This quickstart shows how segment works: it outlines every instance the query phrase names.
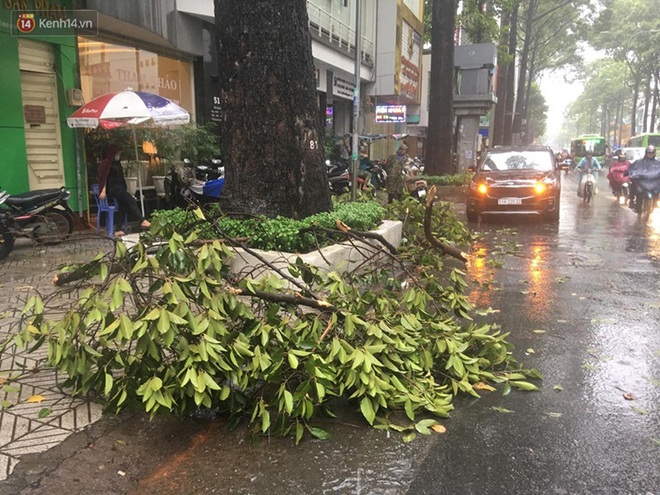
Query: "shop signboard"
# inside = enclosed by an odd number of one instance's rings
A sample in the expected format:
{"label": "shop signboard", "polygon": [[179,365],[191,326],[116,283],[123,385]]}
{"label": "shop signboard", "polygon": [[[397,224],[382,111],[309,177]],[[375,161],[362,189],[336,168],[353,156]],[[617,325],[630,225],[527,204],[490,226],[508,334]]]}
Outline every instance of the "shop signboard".
{"label": "shop signboard", "polygon": [[376,114],[375,121],[378,123],[399,123],[406,122],[406,105],[377,105],[376,108]]}

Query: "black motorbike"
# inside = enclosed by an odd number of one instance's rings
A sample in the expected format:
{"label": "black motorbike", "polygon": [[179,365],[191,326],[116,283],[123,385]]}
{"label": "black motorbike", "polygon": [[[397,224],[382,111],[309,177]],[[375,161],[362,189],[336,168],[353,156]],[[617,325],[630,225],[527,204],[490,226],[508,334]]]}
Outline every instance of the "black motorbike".
{"label": "black motorbike", "polygon": [[[5,259],[11,251],[13,247],[14,243],[14,238],[9,229],[8,221],[8,216],[0,213],[0,260]],[[0,205],[2,205],[6,200],[8,196],[5,192],[0,192]]]}
{"label": "black motorbike", "polygon": [[58,189],[49,189],[37,190],[15,195],[2,194],[2,204],[0,208],[0,215],[3,227],[11,235],[12,239],[20,237],[27,237],[38,243],[51,244],[59,243],[67,239],[73,231],[74,215],[67,202],[72,194],[63,187]]}
{"label": "black motorbike", "polygon": [[332,193],[338,195],[350,192],[352,184],[349,169],[349,161],[340,159],[335,161],[326,160],[326,171],[328,179],[329,187]]}
{"label": "black motorbike", "polygon": [[366,172],[369,172],[370,176],[370,185],[372,186],[372,190],[374,194],[378,191],[386,187],[387,174],[380,162],[375,160],[369,162],[365,169]]}

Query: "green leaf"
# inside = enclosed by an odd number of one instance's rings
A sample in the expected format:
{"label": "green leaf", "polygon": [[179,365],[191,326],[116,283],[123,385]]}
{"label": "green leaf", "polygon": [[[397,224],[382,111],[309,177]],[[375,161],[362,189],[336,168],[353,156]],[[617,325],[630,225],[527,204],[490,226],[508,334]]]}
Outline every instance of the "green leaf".
{"label": "green leaf", "polygon": [[293,353],[289,352],[287,355],[288,361],[291,368],[296,369],[298,368],[299,362],[297,358]]}
{"label": "green leaf", "polygon": [[290,415],[293,410],[293,397],[290,391],[286,390],[284,392],[285,411]]}
{"label": "green leaf", "polygon": [[513,413],[514,411],[504,408],[496,406],[492,406],[491,408],[496,411],[502,413]]}
{"label": "green leaf", "polygon": [[298,445],[303,436],[304,432],[304,425],[298,422],[296,424],[295,442],[297,446]]}
{"label": "green leaf", "polygon": [[416,438],[416,434],[415,432],[411,432],[406,434],[403,436],[403,441],[404,443],[408,443],[415,439]]}
{"label": "green leaf", "polygon": [[375,418],[375,413],[370,397],[363,397],[360,403],[360,409],[363,415],[370,425],[373,425]]}
{"label": "green leaf", "polygon": [[51,408],[43,408],[39,410],[38,414],[38,418],[42,419],[48,416],[53,412]]}
{"label": "green leaf", "polygon": [[325,430],[321,428],[315,427],[311,427],[309,430],[312,435],[317,438],[322,440],[326,440],[330,438],[332,438],[331,437],[330,433]]}
{"label": "green leaf", "polygon": [[263,409],[261,416],[261,427],[262,433],[264,433],[269,429],[270,425],[270,414],[268,410],[267,409]]}
{"label": "green leaf", "polygon": [[419,421],[415,425],[415,430],[422,434],[427,435],[431,434],[432,430],[430,428],[433,426],[438,424],[437,420],[431,419],[427,419]]}
{"label": "green leaf", "polygon": [[529,382],[521,381],[512,381],[508,382],[510,383],[517,388],[521,390],[528,391],[539,391],[540,389],[535,385]]}
{"label": "green leaf", "polygon": [[109,395],[112,389],[114,381],[112,374],[106,372],[105,377],[105,384],[104,393],[106,396]]}

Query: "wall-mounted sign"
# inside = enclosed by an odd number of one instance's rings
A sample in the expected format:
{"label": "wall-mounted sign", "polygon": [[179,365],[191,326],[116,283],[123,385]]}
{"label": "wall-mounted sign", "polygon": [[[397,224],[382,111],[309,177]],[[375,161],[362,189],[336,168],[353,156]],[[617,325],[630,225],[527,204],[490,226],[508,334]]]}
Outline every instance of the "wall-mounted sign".
{"label": "wall-mounted sign", "polygon": [[43,124],[46,122],[45,107],[40,105],[24,105],[24,114],[25,122],[31,124]]}
{"label": "wall-mounted sign", "polygon": [[354,95],[355,83],[351,82],[336,76],[333,76],[333,95],[353,100]]}
{"label": "wall-mounted sign", "polygon": [[376,114],[375,121],[378,123],[393,123],[406,122],[406,105],[377,105],[376,108]]}
{"label": "wall-mounted sign", "polygon": [[212,122],[221,123],[222,119],[221,101],[219,96],[212,96],[212,102],[210,115],[210,119]]}

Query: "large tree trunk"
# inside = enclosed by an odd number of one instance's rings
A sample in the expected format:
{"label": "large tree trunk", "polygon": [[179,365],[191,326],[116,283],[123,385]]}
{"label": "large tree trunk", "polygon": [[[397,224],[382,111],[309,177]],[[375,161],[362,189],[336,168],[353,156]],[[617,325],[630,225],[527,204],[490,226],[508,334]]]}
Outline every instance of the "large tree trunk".
{"label": "large tree trunk", "polygon": [[642,132],[644,133],[648,132],[648,128],[649,114],[652,94],[651,93],[652,76],[650,74],[644,87],[644,108],[643,115]]}
{"label": "large tree trunk", "polygon": [[[504,144],[504,131],[506,110],[507,92],[507,76],[508,66],[513,61],[503,62],[498,60],[497,73],[496,91],[497,99],[497,103],[495,107],[493,129],[493,133],[491,145],[500,145]],[[509,38],[511,14],[509,11],[505,10],[502,15],[501,28],[503,32],[500,42],[500,48],[508,44]]]}
{"label": "large tree trunk", "polygon": [[333,210],[324,164],[322,140],[318,115],[311,41],[305,0],[214,0],[218,42],[222,121],[220,130],[223,159],[226,169],[226,177],[223,195],[225,207],[246,213],[302,218],[318,212]]}
{"label": "large tree trunk", "polygon": [[653,95],[651,111],[651,118],[649,132],[654,133],[656,128],[656,112],[660,95],[659,83],[660,83],[659,78],[660,71],[656,70],[653,75],[654,83]]}
{"label": "large tree trunk", "polygon": [[513,5],[513,9],[510,22],[509,47],[510,62],[507,68],[507,85],[506,90],[507,94],[505,112],[503,144],[508,145],[512,145],[512,137],[513,113],[515,101],[515,82],[516,60],[518,25],[519,2],[515,1]]}
{"label": "large tree trunk", "polygon": [[637,122],[636,124],[637,107],[639,99],[639,81],[635,74],[633,74],[633,92],[631,110],[631,122],[630,137],[635,136],[636,134]]}
{"label": "large tree trunk", "polygon": [[521,54],[518,76],[515,110],[513,118],[513,136],[522,139],[524,130],[523,123],[525,104],[526,87],[528,64],[528,60],[532,38],[531,30],[533,26],[537,3],[536,0],[530,0],[527,9],[525,17],[525,24],[523,46]]}
{"label": "large tree trunk", "polygon": [[440,175],[453,173],[453,128],[454,114],[453,107],[454,85],[454,40],[457,4],[455,0],[434,0],[432,9],[431,64],[431,72],[429,118],[425,172],[429,175]]}

